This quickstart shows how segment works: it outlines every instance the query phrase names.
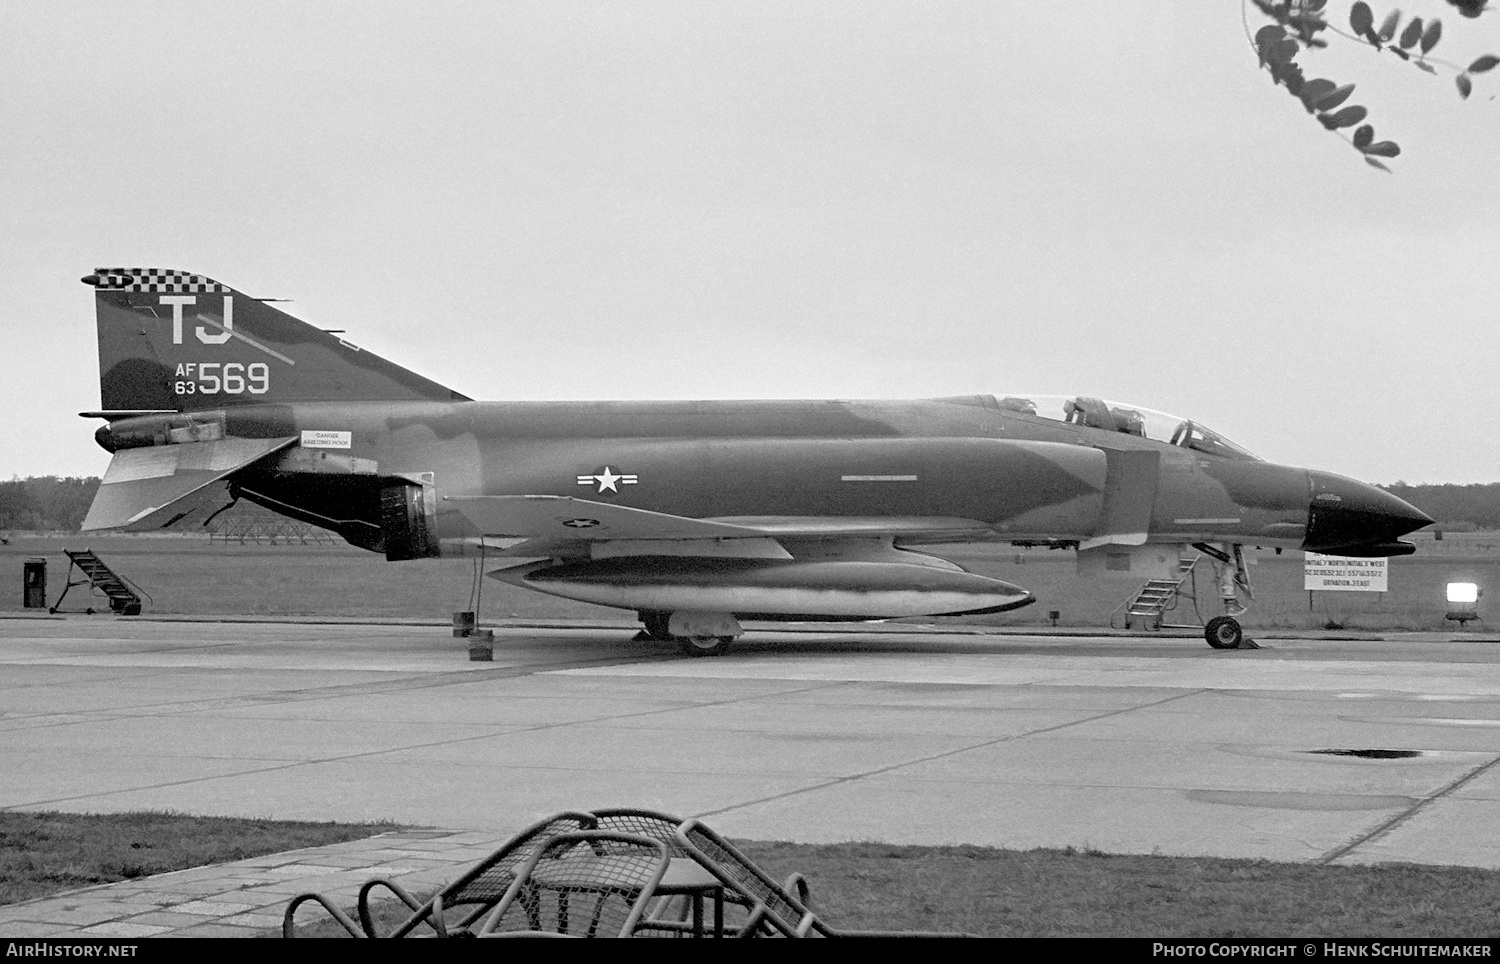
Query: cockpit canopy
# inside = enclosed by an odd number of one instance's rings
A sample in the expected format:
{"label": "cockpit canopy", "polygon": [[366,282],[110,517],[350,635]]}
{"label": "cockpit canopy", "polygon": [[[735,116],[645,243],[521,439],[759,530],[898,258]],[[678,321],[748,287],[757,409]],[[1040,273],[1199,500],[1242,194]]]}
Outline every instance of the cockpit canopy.
{"label": "cockpit canopy", "polygon": [[1042,395],[997,396],[997,402],[1002,409],[1053,420],[1132,435],[1223,457],[1259,460],[1252,453],[1202,425],[1180,417],[1138,406],[1122,404],[1088,396]]}

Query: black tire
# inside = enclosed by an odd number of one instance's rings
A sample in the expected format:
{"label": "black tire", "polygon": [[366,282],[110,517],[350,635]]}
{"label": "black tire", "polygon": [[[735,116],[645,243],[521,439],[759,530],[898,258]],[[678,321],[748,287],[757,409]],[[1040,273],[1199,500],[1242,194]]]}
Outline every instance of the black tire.
{"label": "black tire", "polygon": [[689,656],[697,657],[710,656],[721,656],[728,652],[734,640],[733,636],[703,636],[681,637],[676,638],[683,653]]}
{"label": "black tire", "polygon": [[1217,649],[1234,649],[1239,647],[1243,638],[1243,632],[1239,623],[1233,617],[1225,616],[1220,616],[1212,619],[1205,625],[1205,638],[1211,647]]}
{"label": "black tire", "polygon": [[639,618],[643,624],[645,633],[653,640],[664,642],[674,639],[668,628],[670,613],[652,611],[639,613]]}

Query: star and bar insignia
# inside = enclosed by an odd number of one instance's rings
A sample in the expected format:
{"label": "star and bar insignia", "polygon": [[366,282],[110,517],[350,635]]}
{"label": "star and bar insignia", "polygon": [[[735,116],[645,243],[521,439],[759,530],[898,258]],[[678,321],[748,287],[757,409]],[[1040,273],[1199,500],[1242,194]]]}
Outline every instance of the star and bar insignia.
{"label": "star and bar insignia", "polygon": [[621,485],[633,485],[638,484],[638,475],[617,472],[609,465],[605,465],[594,473],[577,475],[577,485],[598,486],[596,495],[608,491],[619,494]]}

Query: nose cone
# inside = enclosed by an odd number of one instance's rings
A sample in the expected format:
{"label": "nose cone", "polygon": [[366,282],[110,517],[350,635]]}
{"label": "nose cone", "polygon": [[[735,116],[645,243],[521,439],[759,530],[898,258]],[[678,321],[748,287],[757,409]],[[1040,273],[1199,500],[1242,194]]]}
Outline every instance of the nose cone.
{"label": "nose cone", "polygon": [[1311,551],[1355,555],[1399,555],[1412,551],[1407,545],[1396,542],[1398,537],[1432,523],[1432,519],[1409,503],[1377,487],[1326,472],[1309,471],[1312,493],[1307,532],[1303,548]]}

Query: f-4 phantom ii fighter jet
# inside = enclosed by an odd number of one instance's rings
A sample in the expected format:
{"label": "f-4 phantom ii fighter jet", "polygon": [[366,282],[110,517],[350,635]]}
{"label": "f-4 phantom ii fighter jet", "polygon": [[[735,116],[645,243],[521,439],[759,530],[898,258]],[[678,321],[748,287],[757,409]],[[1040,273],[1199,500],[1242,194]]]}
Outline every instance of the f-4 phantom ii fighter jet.
{"label": "f-4 phantom ii fighter jet", "polygon": [[652,638],[678,640],[690,654],[722,654],[747,620],[857,620],[1001,612],[1035,601],[1024,588],[973,573],[919,547],[974,542],[1077,548],[1080,569],[1148,576],[1194,549],[1214,558],[1227,613],[1208,622],[1206,639],[1217,648],[1240,645],[1239,598],[1250,588],[1242,546],[1300,549],[1354,556],[1393,556],[1414,551],[1398,538],[1433,520],[1381,489],[1330,473],[1265,462],[1197,422],[1087,396],[976,395],[908,401],[489,402],[470,399],[214,280],[175,270],[105,267],[81,279],[95,289],[102,397],[97,442],[114,455],[83,528],[144,531],[201,526],[239,498],[329,530],[392,561],[473,553],[508,564],[489,575],[544,593],[636,611]]}

